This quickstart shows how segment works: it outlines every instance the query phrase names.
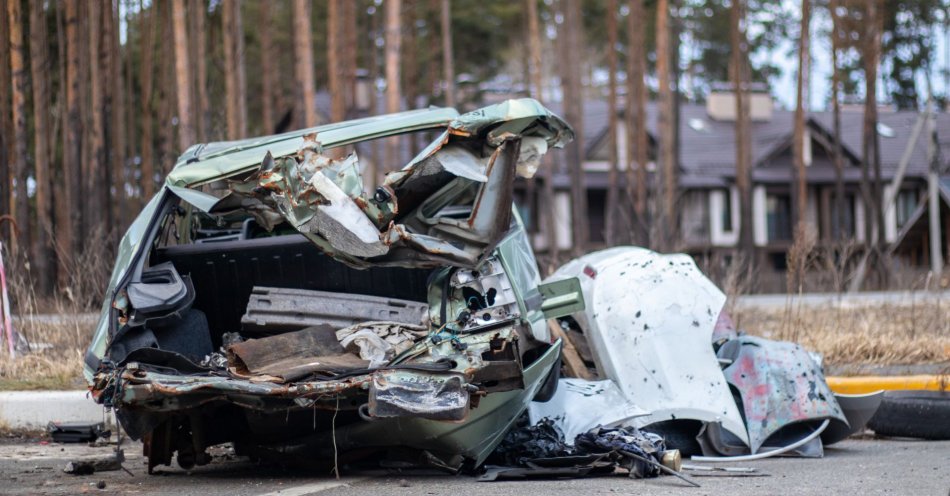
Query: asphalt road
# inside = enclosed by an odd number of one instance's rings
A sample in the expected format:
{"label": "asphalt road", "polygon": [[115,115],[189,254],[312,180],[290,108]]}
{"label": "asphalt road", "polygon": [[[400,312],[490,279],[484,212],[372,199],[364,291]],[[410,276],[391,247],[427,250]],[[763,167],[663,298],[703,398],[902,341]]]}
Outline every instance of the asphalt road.
{"label": "asphalt road", "polygon": [[325,474],[261,466],[229,456],[227,449],[217,450],[214,463],[187,472],[178,468],[161,468],[160,475],[147,475],[139,444],[126,445],[127,460],[124,465],[131,473],[113,471],[84,476],[65,475],[62,470],[68,460],[75,457],[109,453],[110,447],[93,448],[83,445],[40,444],[37,439],[0,440],[0,494],[23,495],[108,494],[231,496],[253,496],[264,495],[301,496],[311,494],[323,496],[363,495],[393,496],[408,495],[490,495],[527,494],[543,495],[648,494],[724,495],[735,496],[768,494],[801,495],[805,494],[866,496],[881,494],[950,495],[950,441],[932,442],[909,440],[866,439],[848,440],[826,449],[824,459],[772,459],[733,465],[758,468],[757,477],[694,477],[703,487],[693,488],[672,477],[633,481],[621,474],[589,479],[532,481],[478,482],[472,477],[413,472],[355,471],[343,470],[344,479],[338,480]]}

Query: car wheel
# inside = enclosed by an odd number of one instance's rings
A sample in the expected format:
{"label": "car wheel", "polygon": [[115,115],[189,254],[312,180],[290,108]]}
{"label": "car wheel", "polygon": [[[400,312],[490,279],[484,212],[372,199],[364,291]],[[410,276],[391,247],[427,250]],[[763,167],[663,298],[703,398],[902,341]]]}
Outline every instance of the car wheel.
{"label": "car wheel", "polygon": [[950,407],[950,391],[887,391],[879,408],[866,426],[880,436],[908,437],[932,440],[950,440]]}
{"label": "car wheel", "polygon": [[559,356],[551,368],[542,385],[535,395],[532,401],[541,402],[547,402],[554,396],[557,390],[560,377],[561,361],[561,357]]}

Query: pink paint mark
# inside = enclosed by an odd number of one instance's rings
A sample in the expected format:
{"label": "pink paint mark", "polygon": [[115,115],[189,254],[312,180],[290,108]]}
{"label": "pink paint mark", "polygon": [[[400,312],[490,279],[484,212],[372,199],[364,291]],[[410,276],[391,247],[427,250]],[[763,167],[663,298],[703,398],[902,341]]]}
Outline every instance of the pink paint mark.
{"label": "pink paint mark", "polygon": [[9,307],[9,300],[2,254],[3,252],[3,245],[0,241],[0,303],[2,303],[3,330],[5,331],[10,357],[15,359],[15,344],[13,338],[13,327]]}

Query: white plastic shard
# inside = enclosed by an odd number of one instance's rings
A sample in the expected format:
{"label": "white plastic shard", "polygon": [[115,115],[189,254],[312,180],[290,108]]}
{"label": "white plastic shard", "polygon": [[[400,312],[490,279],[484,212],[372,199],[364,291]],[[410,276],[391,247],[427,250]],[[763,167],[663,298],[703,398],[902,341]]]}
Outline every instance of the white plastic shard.
{"label": "white plastic shard", "polygon": [[312,220],[313,225],[313,232],[318,232],[324,236],[335,249],[357,256],[371,257],[384,254],[389,250],[381,241],[378,229],[349,196],[348,196],[324,174],[314,174],[311,178],[311,185],[330,203],[318,206],[316,214]]}
{"label": "white plastic shard", "polygon": [[548,145],[547,140],[537,137],[526,137],[522,139],[516,172],[518,176],[525,178],[533,178],[541,164],[543,157],[548,152]]}
{"label": "white plastic shard", "polygon": [[572,446],[576,436],[598,426],[611,427],[627,424],[632,420],[650,414],[628,400],[621,390],[611,380],[595,381],[571,378],[562,378],[559,382],[555,395],[547,402],[531,402],[528,411],[531,425],[536,425],[543,417],[552,420],[565,436],[566,443]]}
{"label": "white plastic shard", "polygon": [[473,153],[458,145],[446,145],[439,150],[433,156],[437,158],[443,169],[457,176],[483,183],[487,181],[487,177],[485,174],[488,159],[476,157]]}
{"label": "white plastic shard", "polygon": [[727,297],[700,272],[691,258],[685,255],[666,255],[635,247],[619,247],[590,254],[576,259],[561,267],[549,280],[579,277],[588,309],[574,316],[589,342],[600,376],[613,380],[626,396],[651,415],[635,418],[634,425],[640,427],[665,420],[688,419],[721,423],[723,427],[748,445],[745,426],[711,345],[712,331]]}

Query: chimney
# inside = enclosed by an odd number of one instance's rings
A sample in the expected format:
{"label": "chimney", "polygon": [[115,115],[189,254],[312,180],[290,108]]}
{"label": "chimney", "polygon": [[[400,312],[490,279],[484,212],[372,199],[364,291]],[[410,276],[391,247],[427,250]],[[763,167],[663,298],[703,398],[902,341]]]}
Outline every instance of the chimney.
{"label": "chimney", "polygon": [[356,81],[355,85],[354,106],[356,110],[364,112],[370,110],[371,92],[376,92],[375,83],[370,76],[368,70],[364,69],[357,69],[355,76]]}
{"label": "chimney", "polygon": [[[731,84],[721,83],[714,86],[706,99],[706,105],[707,115],[712,119],[718,121],[736,121],[736,108],[735,95]],[[772,99],[764,85],[753,83],[748,94],[750,115],[752,121],[762,122],[771,120],[773,107]]]}

